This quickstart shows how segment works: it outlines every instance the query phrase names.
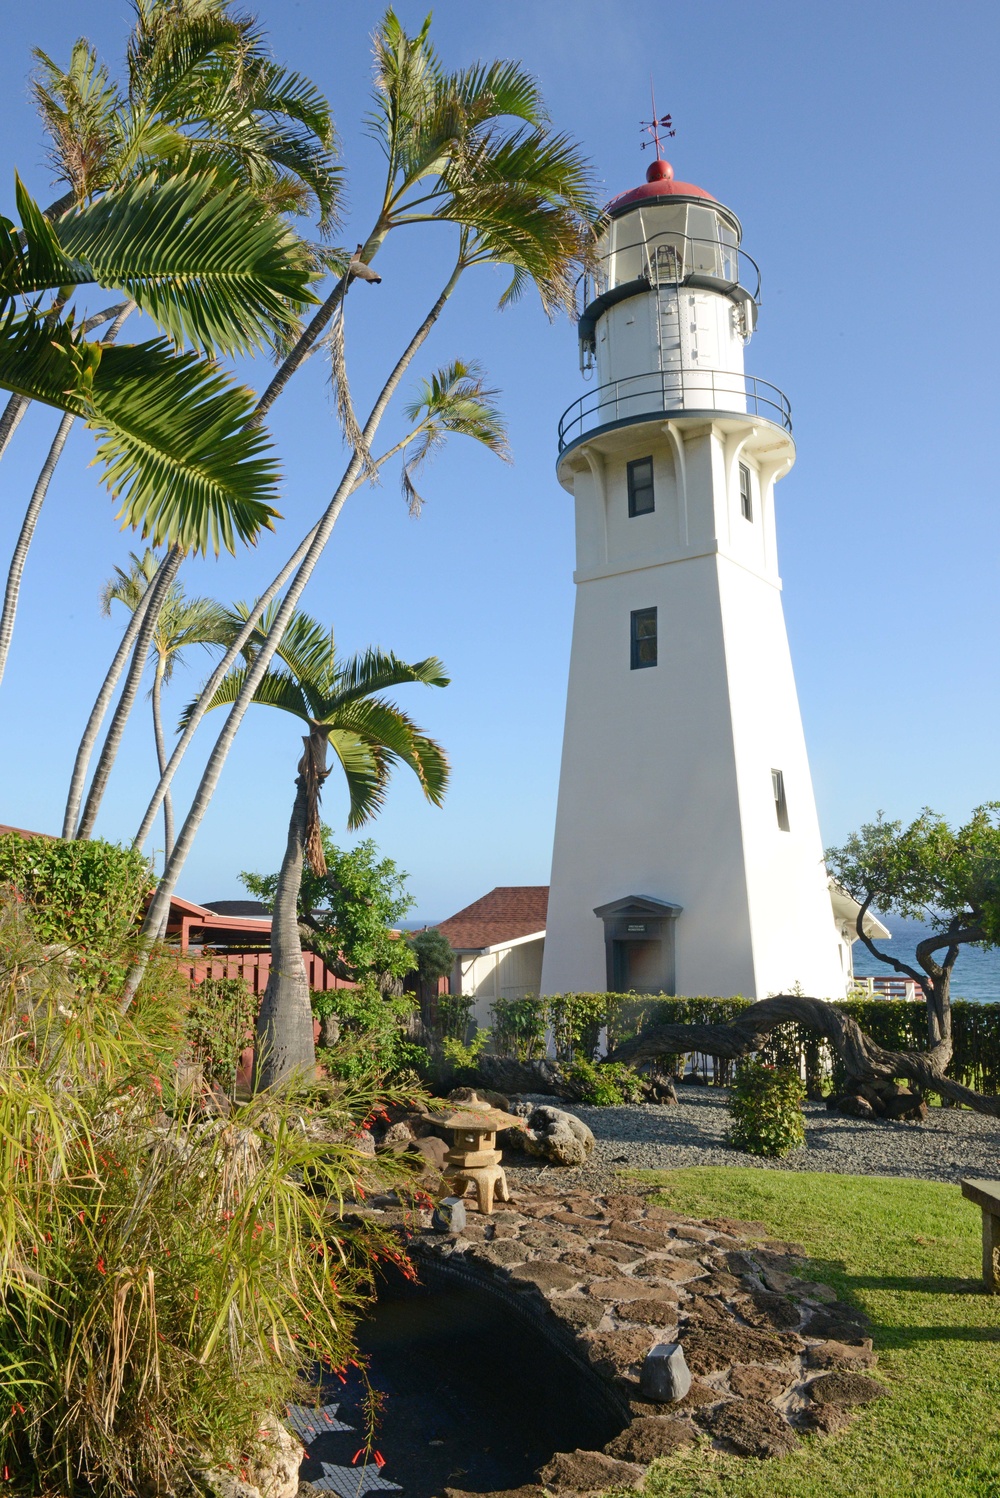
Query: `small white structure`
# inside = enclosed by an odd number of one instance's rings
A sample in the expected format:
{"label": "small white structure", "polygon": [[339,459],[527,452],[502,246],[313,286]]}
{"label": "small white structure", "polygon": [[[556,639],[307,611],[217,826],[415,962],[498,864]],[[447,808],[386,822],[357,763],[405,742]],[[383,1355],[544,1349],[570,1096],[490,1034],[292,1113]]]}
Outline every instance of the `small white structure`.
{"label": "small white structure", "polygon": [[473,1017],[480,1028],[491,1025],[490,1006],[499,998],[518,998],[540,994],[548,892],[548,886],[498,887],[436,927],[450,943],[457,956],[450,983],[451,992],[475,996]]}
{"label": "small white structure", "polygon": [[734,214],[699,187],[675,181],[668,162],[657,160],[642,186],[613,200],[579,328],[583,366],[596,372],[596,384],[566,412],[560,424],[557,476],[576,504],[577,591],[542,983],[543,993],[606,989],[763,997],[795,986],[818,997],[843,997],[849,976],[835,925],[781,602],[772,490],[795,460],[788,401],[780,390],[744,373],[744,347],[756,326],[757,268],[739,248],[742,228]]}
{"label": "small white structure", "polygon": [[[830,900],[837,932],[842,964],[848,979],[848,986],[861,984],[871,989],[871,979],[856,980],[854,976],[853,959],[853,943],[858,940],[857,919],[861,906],[841,885],[831,878],[829,882]],[[864,933],[871,939],[891,940],[891,932],[868,910],[863,921]],[[909,988],[905,994],[907,998],[913,997],[914,983],[908,979]]]}

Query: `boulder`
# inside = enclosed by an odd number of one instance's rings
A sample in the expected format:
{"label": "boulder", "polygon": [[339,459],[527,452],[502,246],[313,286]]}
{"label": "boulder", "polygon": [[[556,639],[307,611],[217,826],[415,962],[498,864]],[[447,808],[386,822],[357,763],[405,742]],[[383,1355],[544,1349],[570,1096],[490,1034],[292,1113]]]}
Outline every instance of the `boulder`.
{"label": "boulder", "polygon": [[[544,1058],[526,1062],[484,1054],[477,1057],[476,1070],[482,1079],[483,1085],[509,1097],[511,1093],[542,1093],[561,1096],[563,1087],[561,1071],[557,1064]],[[482,1088],[476,1088],[477,1092],[482,1096]]]}
{"label": "boulder", "polygon": [[526,1129],[522,1131],[510,1129],[503,1136],[503,1144],[522,1148],[531,1156],[543,1159],[550,1163],[570,1167],[583,1165],[594,1147],[594,1136],[588,1126],[572,1114],[548,1105],[516,1105],[515,1111],[526,1118]]}
{"label": "boulder", "polygon": [[773,1405],[758,1399],[734,1399],[698,1415],[699,1423],[722,1444],[742,1456],[765,1458],[783,1455],[799,1446],[798,1438]]}
{"label": "boulder", "polygon": [[304,1455],[304,1446],[275,1416],[265,1415],[261,1418],[258,1430],[258,1446],[250,1461],[248,1473],[251,1485],[258,1490],[262,1498],[296,1498],[299,1486],[299,1471]]}
{"label": "boulder", "polygon": [[505,1112],[511,1112],[511,1106],[509,1098],[503,1093],[482,1087],[477,1088],[459,1087],[452,1090],[448,1095],[448,1101],[453,1103],[468,1102],[477,1100],[487,1102],[492,1108]]}
{"label": "boulder", "polygon": [[437,1173],[441,1173],[444,1169],[449,1148],[448,1143],[432,1134],[414,1141],[413,1150],[424,1158],[427,1168]]}
{"label": "boulder", "polygon": [[729,1372],[729,1384],[734,1393],[745,1399],[771,1400],[784,1393],[790,1382],[789,1374],[772,1368],[750,1365],[735,1365]]}
{"label": "boulder", "polygon": [[923,1121],[928,1117],[928,1111],[926,1103],[914,1093],[904,1090],[885,1100],[883,1108],[884,1116],[890,1120]]}
{"label": "boulder", "polygon": [[707,1374],[721,1370],[735,1363],[755,1362],[785,1364],[801,1350],[804,1344],[793,1334],[779,1335],[733,1325],[720,1324],[707,1328],[696,1327],[683,1332],[681,1340],[689,1367],[694,1373]]}
{"label": "boulder", "polygon": [[539,1473],[545,1486],[555,1491],[604,1492],[610,1488],[642,1488],[646,1474],[639,1465],[620,1460],[598,1451],[577,1450],[571,1453],[556,1453]]}
{"label": "boulder", "polygon": [[848,1371],[836,1371],[821,1375],[807,1385],[806,1392],[815,1404],[847,1407],[867,1404],[886,1395],[888,1390],[876,1380],[863,1373]]}
{"label": "boulder", "polygon": [[640,1373],[640,1393],[646,1399],[662,1403],[679,1401],[689,1392],[692,1380],[681,1345],[674,1342],[662,1342],[653,1346],[645,1356]]}
{"label": "boulder", "polygon": [[876,1357],[870,1346],[854,1346],[834,1341],[825,1341],[807,1348],[805,1356],[806,1366],[811,1369],[824,1370],[836,1370],[840,1369],[857,1370],[869,1368],[875,1365]]}

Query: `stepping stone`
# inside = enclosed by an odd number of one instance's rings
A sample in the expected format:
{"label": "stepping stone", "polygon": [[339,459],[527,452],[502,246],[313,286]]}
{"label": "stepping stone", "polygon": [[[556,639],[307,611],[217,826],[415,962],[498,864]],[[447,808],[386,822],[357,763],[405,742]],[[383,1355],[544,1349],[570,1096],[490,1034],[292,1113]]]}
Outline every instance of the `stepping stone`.
{"label": "stepping stone", "polygon": [[335,1492],[339,1498],[362,1498],[368,1491],[402,1492],[400,1485],[393,1483],[382,1477],[376,1464],[361,1466],[338,1466],[322,1462],[323,1477],[311,1479],[313,1487],[319,1490]]}
{"label": "stepping stone", "polygon": [[337,1419],[339,1404],[331,1404],[318,1407],[295,1405],[289,1406],[285,1423],[307,1446],[319,1436],[331,1433],[353,1431],[355,1427]]}

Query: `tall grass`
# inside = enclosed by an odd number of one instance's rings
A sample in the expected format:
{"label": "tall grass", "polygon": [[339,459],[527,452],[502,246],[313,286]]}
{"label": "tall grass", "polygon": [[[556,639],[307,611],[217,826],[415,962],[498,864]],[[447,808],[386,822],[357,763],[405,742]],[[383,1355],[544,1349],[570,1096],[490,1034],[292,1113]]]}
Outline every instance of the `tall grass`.
{"label": "tall grass", "polygon": [[374,1260],[399,1250],[375,1229],[345,1224],[343,1207],[387,1168],[360,1155],[349,1143],[353,1122],[373,1105],[361,1093],[273,1091],[220,1117],[209,1115],[174,1085],[183,1039],[183,990],[169,961],[153,968],[133,1010],[123,1021],[112,998],[75,986],[65,962],[34,941],[21,906],[0,903],[0,1422],[0,1469],[14,1492],[123,1498],[144,1492],[182,1491],[209,1465],[242,1468],[254,1454],[264,1412],[282,1410],[312,1363],[342,1368],[353,1355],[352,1327],[370,1290]]}

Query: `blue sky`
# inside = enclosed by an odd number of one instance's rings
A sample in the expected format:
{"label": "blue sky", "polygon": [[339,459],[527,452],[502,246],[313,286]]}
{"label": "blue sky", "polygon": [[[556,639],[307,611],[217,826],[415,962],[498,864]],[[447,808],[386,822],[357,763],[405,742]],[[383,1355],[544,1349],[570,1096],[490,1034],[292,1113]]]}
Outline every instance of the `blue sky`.
{"label": "blue sky", "polygon": [[[556,124],[581,140],[609,197],[642,180],[639,120],[647,115],[651,65],[660,109],[672,111],[678,132],[669,149],[679,177],[699,183],[736,210],[764,278],[760,328],[748,351],[747,370],[781,386],[791,398],[799,460],[776,492],[786,613],[824,838],[834,843],[879,808],[906,818],[926,803],[953,817],[1000,793],[997,757],[998,518],[996,281],[1000,9],[975,0],[951,7],[899,1],[669,5],[585,0],[444,0],[435,7],[435,39],[447,64],[517,56],[539,77]],[[503,396],[515,460],[511,468],[456,442],[426,473],[424,517],[409,519],[394,479],[351,502],[305,599],[347,650],[376,642],[412,659],[438,653],[453,673],[446,692],[409,688],[404,704],[451,752],[454,779],[444,810],[431,809],[401,773],[372,835],[409,873],[420,916],[442,918],[496,884],[547,882],[573,605],[571,503],[553,478],[559,412],[581,393],[572,326],[547,322],[534,301],[498,315],[501,272],[481,271],[464,284],[417,373],[457,356],[482,360]],[[57,832],[76,743],[123,623],[99,616],[99,586],[130,546],[90,465],[93,439],[76,431],[54,483],[30,557],[9,671],[0,689],[0,821]],[[284,842],[299,743],[294,722],[260,709],[250,713],[179,889],[195,900],[238,895],[238,870],[277,868]],[[370,76],[369,34],[381,7],[337,0],[261,0],[276,59],[311,74],[333,101],[349,177],[344,243],[365,238],[380,178],[380,156],[361,128]],[[238,599],[266,582],[330,495],[345,460],[319,356],[275,407],[271,426],[284,469],[280,529],[253,552],[189,567],[188,590]],[[0,206],[10,211],[14,166],[44,202],[54,193],[26,83],[34,44],[63,61],[81,32],[114,62],[130,23],[126,0],[42,0],[6,11],[0,74]],[[360,407],[446,275],[447,230],[401,233],[380,258],[383,286],[352,290],[347,323],[348,358]],[[146,703],[133,719],[98,825],[102,836],[129,839],[150,793],[155,765]],[[4,570],[55,414],[32,409],[0,467],[0,557]],[[195,689],[206,662],[196,657],[175,677],[174,708]],[[214,727],[210,719],[177,790],[182,810]],[[332,777],[324,805],[335,830],[343,825],[344,800]],[[425,7],[400,0],[403,22],[416,27]],[[245,372],[262,385],[263,362]]]}

